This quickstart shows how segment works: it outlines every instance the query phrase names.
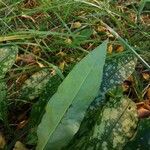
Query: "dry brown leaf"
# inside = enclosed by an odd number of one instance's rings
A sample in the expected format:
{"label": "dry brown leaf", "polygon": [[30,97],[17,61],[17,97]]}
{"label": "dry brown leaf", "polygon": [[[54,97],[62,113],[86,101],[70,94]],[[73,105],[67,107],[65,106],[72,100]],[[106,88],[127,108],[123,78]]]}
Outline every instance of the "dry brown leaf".
{"label": "dry brown leaf", "polygon": [[63,57],[67,55],[67,54],[61,51],[60,52],[56,54],[56,56],[60,56]]}
{"label": "dry brown leaf", "polygon": [[65,63],[65,61],[61,61],[63,62],[60,62],[59,67],[62,71],[64,71]]}
{"label": "dry brown leaf", "polygon": [[21,61],[19,60],[23,61],[28,64],[35,63],[36,61],[34,57],[32,56],[34,55],[27,54],[23,54],[25,55],[21,55],[17,57],[17,61]]}
{"label": "dry brown leaf", "polygon": [[72,42],[73,41],[69,38],[68,37],[65,41],[66,44],[70,45]]}
{"label": "dry brown leaf", "polygon": [[97,29],[98,32],[106,32],[108,30],[106,28],[102,26],[98,26]]}
{"label": "dry brown leaf", "polygon": [[82,25],[79,21],[77,22],[72,23],[71,28],[76,29],[81,27]]}
{"label": "dry brown leaf", "polygon": [[52,77],[53,76],[56,75],[56,70],[52,69],[51,72]]}
{"label": "dry brown leaf", "polygon": [[147,12],[147,14],[143,13],[145,14],[141,14],[141,19],[140,17],[142,24],[148,25],[146,26],[150,26],[150,16]]}
{"label": "dry brown leaf", "polygon": [[139,118],[146,118],[150,116],[150,111],[146,109],[141,107],[141,108],[138,109],[138,114]]}
{"label": "dry brown leaf", "polygon": [[28,150],[25,146],[24,144],[19,141],[17,141],[13,149],[14,150]]}
{"label": "dry brown leaf", "polygon": [[136,105],[137,105],[138,114],[139,118],[145,118],[150,116],[150,101],[149,100],[145,100],[145,101],[137,103]]}
{"label": "dry brown leaf", "polygon": [[6,142],[4,136],[3,137],[2,133],[0,133],[0,149],[3,149],[6,144]]}
{"label": "dry brown leaf", "polygon": [[114,37],[111,33],[107,31],[106,33],[108,37],[113,39]]}
{"label": "dry brown leaf", "polygon": [[113,50],[113,47],[111,43],[110,45],[109,45],[107,50],[109,54],[111,54]]}
{"label": "dry brown leaf", "polygon": [[143,72],[142,75],[144,79],[148,81],[150,78],[150,74],[147,72]]}
{"label": "dry brown leaf", "polygon": [[120,52],[124,51],[124,47],[122,45],[118,45],[116,51],[116,52]]}

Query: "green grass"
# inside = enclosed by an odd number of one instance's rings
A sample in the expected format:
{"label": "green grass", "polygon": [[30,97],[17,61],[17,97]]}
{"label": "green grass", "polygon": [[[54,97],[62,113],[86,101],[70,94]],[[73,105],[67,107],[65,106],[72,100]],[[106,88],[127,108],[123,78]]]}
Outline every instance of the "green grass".
{"label": "green grass", "polygon": [[[119,57],[123,55],[128,55],[131,49],[126,49],[125,51],[117,53],[115,47],[117,45],[122,43],[114,37],[110,37],[107,31],[99,31],[98,27],[102,26],[101,21],[102,21],[108,25],[118,33],[128,44],[132,46],[135,51],[148,63],[150,62],[150,46],[149,42],[150,36],[150,32],[148,19],[146,18],[149,12],[148,7],[149,3],[139,2],[132,3],[123,2],[120,4],[112,0],[109,3],[107,0],[99,1],[90,0],[81,2],[76,0],[25,0],[27,1],[19,0],[0,0],[0,47],[7,45],[17,45],[19,48],[19,56],[28,54],[35,58],[36,61],[51,69],[56,71],[56,73],[62,80],[67,75],[76,63],[103,41],[108,38],[110,38],[110,44],[114,45],[113,53],[108,55],[107,59],[112,59],[115,57]],[[31,73],[40,68],[38,65],[22,64],[16,63],[7,76],[8,83],[10,87],[10,96],[15,90],[16,86],[15,82],[21,75]],[[19,139],[25,139],[24,131],[17,131],[17,135],[14,141],[10,142],[15,135],[16,126],[12,128],[13,135],[12,133],[7,137],[10,144],[9,149]],[[9,102],[12,109],[13,105],[18,110],[22,109],[15,105],[16,101],[12,99]],[[74,22],[80,22],[81,26],[77,28],[73,28]],[[63,70],[59,69],[61,62],[66,62]],[[27,104],[28,109],[31,110],[32,106]],[[143,65],[144,71],[147,67]],[[11,72],[12,76],[8,76]],[[13,112],[10,109],[10,114]],[[28,118],[30,115],[28,112]]]}

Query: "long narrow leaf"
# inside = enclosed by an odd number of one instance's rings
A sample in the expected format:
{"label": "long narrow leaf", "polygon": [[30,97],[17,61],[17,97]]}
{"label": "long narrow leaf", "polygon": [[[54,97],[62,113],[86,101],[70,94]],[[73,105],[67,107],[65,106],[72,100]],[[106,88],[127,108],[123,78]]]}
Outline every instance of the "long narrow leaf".
{"label": "long narrow leaf", "polygon": [[76,65],[63,82],[59,87],[58,90],[54,96],[52,97],[47,105],[45,115],[44,115],[41,123],[38,128],[38,134],[39,142],[38,140],[37,150],[41,150],[45,149],[52,150],[56,150],[60,149],[67,144],[74,135],[78,130],[81,122],[84,116],[86,110],[94,98],[97,94],[99,89],[102,77],[103,72],[103,68],[105,60],[107,44],[107,41],[103,43],[93,51],[84,58],[81,62]]}

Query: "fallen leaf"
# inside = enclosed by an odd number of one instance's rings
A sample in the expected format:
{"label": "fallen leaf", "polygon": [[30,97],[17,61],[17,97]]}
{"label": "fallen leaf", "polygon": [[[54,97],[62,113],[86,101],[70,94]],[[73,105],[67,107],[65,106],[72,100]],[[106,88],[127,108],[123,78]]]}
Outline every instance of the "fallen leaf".
{"label": "fallen leaf", "polygon": [[67,55],[67,54],[61,51],[60,52],[56,54],[56,56],[60,56],[63,57]]}
{"label": "fallen leaf", "polygon": [[78,21],[79,22],[74,22],[71,26],[71,28],[76,29],[81,27],[82,26],[80,22]]}
{"label": "fallen leaf", "polygon": [[0,133],[0,149],[3,149],[6,144],[6,142],[4,136],[3,137],[2,133]]}
{"label": "fallen leaf", "polygon": [[37,61],[35,59],[32,55],[28,54],[23,54],[25,55],[21,55],[17,57],[17,61],[21,61],[20,60],[28,64],[35,63]]}
{"label": "fallen leaf", "polygon": [[69,38],[68,37],[65,41],[66,44],[70,45],[72,42],[73,41]]}
{"label": "fallen leaf", "polygon": [[109,38],[114,38],[114,37],[111,33],[107,31],[106,33]]}
{"label": "fallen leaf", "polygon": [[116,52],[120,52],[124,51],[124,47],[122,45],[118,45],[116,51]]}
{"label": "fallen leaf", "polygon": [[150,74],[147,72],[143,72],[142,75],[145,80],[149,80],[150,78]]}
{"label": "fallen leaf", "polygon": [[13,149],[14,150],[28,150],[25,146],[24,144],[19,141],[17,141]]}
{"label": "fallen leaf", "polygon": [[150,116],[150,111],[141,107],[142,108],[138,109],[138,117],[141,118],[146,118]]}
{"label": "fallen leaf", "polygon": [[98,32],[106,32],[108,30],[106,28],[102,26],[98,26],[97,29]]}
{"label": "fallen leaf", "polygon": [[139,118],[146,118],[150,116],[150,101],[149,100],[145,100],[136,104],[137,106],[138,114]]}
{"label": "fallen leaf", "polygon": [[61,61],[63,62],[60,62],[59,67],[62,71],[64,71],[65,63],[65,61]]}
{"label": "fallen leaf", "polygon": [[107,51],[110,55],[112,53],[113,47],[111,43],[108,47]]}

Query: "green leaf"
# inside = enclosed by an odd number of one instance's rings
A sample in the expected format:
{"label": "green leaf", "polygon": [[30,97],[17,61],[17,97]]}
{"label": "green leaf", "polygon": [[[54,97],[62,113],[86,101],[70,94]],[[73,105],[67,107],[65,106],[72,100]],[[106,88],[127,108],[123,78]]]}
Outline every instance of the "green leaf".
{"label": "green leaf", "polygon": [[122,148],[134,134],[135,133],[138,121],[138,117],[136,105],[134,102],[126,97],[124,97],[117,99],[113,99],[108,102],[104,108],[94,128],[93,137],[90,139],[97,140],[98,147],[102,149],[122,149]]}
{"label": "green leaf", "polygon": [[0,48],[0,78],[4,78],[5,74],[7,73],[14,63],[18,52],[18,48],[14,46],[8,46],[10,47],[6,47]]}
{"label": "green leaf", "polygon": [[33,74],[30,78],[26,80],[22,87],[21,87],[20,91],[19,95],[20,94],[19,98],[25,100],[32,100],[38,97],[43,91],[49,81],[51,77],[50,71],[47,69],[43,69]]}
{"label": "green leaf", "polygon": [[111,60],[105,64],[104,68],[103,81],[101,85],[101,92],[105,92],[106,93],[107,91],[115,86],[120,84],[132,74],[135,69],[135,66],[137,62],[137,58],[133,55],[128,55],[130,56],[124,56],[124,57],[113,60]]}
{"label": "green leaf", "polygon": [[115,99],[113,98],[110,99],[103,108],[101,112],[100,111],[99,116],[92,130],[93,131],[89,131],[89,136],[83,136],[82,138],[78,137],[76,138],[79,138],[77,142],[72,142],[72,143],[67,150],[77,149],[84,150],[88,149],[97,150],[118,150],[123,149],[123,147],[135,133],[138,121],[138,117],[136,105],[132,100],[126,97],[116,97]]}
{"label": "green leaf", "polygon": [[98,106],[102,103],[102,99],[104,99],[104,96],[110,89],[115,88],[116,88],[116,86],[120,84],[132,74],[135,69],[136,64],[137,62],[137,58],[133,55],[132,54],[119,58],[112,60],[112,59],[106,62],[105,67],[104,65],[104,70],[102,82],[100,89],[98,98],[94,100],[92,106],[91,104],[91,108],[96,107],[100,107]]}
{"label": "green leaf", "polygon": [[59,86],[58,90],[53,97],[52,97],[47,105],[45,115],[44,115],[41,123],[38,128],[38,134],[39,142],[38,140],[37,150],[50,149],[54,150],[60,149],[68,143],[78,130],[81,122],[84,116],[86,110],[94,98],[97,94],[101,82],[106,53],[107,45],[107,41],[103,43],[93,51],[77,64],[65,79],[61,85]]}
{"label": "green leaf", "polygon": [[125,150],[148,150],[150,147],[150,118],[146,118],[148,119],[144,119],[140,121],[138,127],[137,132],[134,138],[132,138],[132,140],[127,143],[125,147]]}

